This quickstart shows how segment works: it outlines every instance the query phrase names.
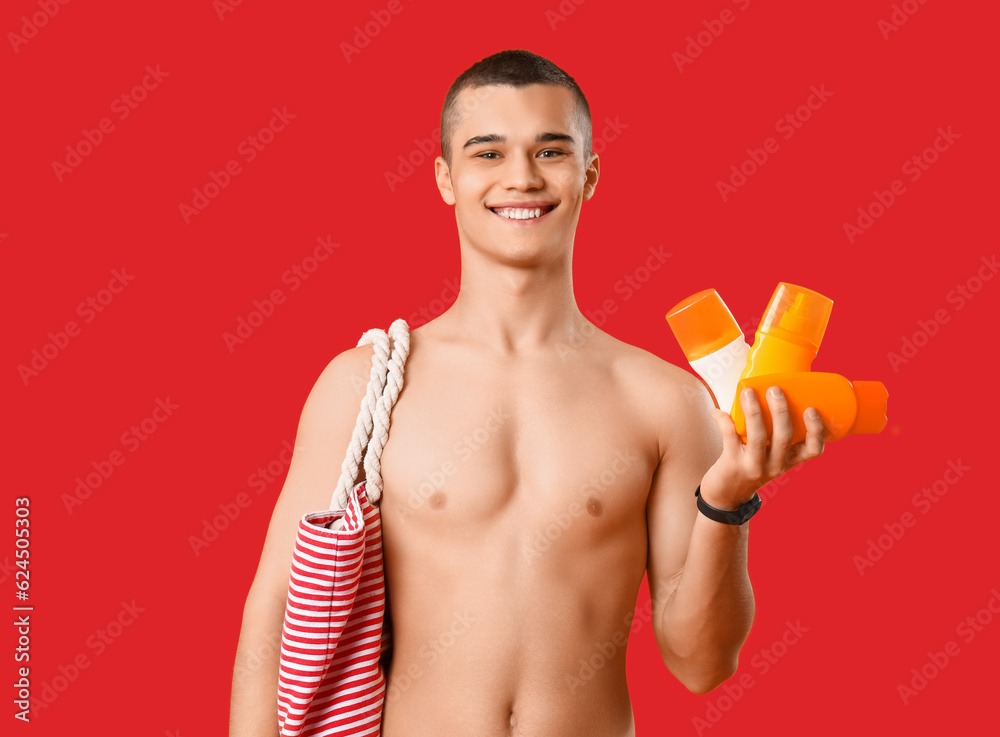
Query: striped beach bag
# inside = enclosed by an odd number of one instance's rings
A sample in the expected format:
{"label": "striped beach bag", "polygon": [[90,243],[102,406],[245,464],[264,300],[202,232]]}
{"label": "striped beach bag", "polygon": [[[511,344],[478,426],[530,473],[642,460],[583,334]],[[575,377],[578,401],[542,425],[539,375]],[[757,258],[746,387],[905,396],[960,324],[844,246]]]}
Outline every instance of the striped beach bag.
{"label": "striped beach bag", "polygon": [[[402,387],[404,364],[409,351],[409,331],[406,321],[397,319],[386,332],[377,328],[366,332],[357,345],[373,344],[375,350],[369,382],[329,511],[306,513],[300,520],[295,541],[281,641],[277,699],[280,736],[285,737],[317,737],[329,735],[379,735],[386,682],[386,670],[391,654],[391,630],[387,617],[379,504],[382,488],[380,456],[388,436],[390,412]],[[356,483],[363,456],[366,481]]]}

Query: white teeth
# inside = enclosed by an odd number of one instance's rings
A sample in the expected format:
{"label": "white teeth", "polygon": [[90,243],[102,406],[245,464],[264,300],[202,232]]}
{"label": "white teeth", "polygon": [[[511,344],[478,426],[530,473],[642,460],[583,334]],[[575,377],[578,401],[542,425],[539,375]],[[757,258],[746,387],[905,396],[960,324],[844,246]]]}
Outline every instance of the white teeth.
{"label": "white teeth", "polygon": [[541,216],[542,212],[541,208],[528,209],[522,208],[502,208],[494,210],[496,213],[508,219],[533,219]]}

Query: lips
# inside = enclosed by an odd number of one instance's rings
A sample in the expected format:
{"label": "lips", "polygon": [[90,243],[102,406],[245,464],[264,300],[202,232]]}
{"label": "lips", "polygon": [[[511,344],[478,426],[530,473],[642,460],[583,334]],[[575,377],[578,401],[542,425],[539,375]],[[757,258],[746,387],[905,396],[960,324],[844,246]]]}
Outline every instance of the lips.
{"label": "lips", "polygon": [[542,201],[527,201],[525,202],[513,202],[497,203],[486,207],[505,220],[517,222],[526,222],[539,221],[559,205],[558,203]]}
{"label": "lips", "polygon": [[487,205],[488,208],[493,210],[507,208],[514,208],[527,209],[542,208],[544,213],[554,208],[558,203],[550,201],[527,201],[523,202],[511,201],[509,202],[503,202],[495,203],[491,205]]}

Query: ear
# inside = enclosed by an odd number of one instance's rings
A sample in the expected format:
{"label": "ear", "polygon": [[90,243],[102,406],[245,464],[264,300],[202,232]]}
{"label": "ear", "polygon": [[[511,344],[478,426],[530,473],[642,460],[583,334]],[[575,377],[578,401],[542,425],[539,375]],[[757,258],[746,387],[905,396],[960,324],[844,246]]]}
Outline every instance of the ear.
{"label": "ear", "polygon": [[434,163],[436,183],[442,198],[446,204],[455,205],[456,201],[452,186],[449,168],[443,157],[437,156]]}
{"label": "ear", "polygon": [[599,158],[597,154],[592,153],[585,174],[583,197],[584,200],[589,200],[594,194],[599,177],[600,165]]}

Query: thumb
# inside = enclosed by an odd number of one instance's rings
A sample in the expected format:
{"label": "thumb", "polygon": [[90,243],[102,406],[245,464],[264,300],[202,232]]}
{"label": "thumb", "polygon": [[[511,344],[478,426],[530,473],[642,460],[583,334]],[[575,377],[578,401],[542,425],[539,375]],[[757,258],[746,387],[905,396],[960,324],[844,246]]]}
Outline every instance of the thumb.
{"label": "thumb", "polygon": [[739,448],[742,444],[736,431],[735,424],[732,418],[728,413],[716,408],[712,410],[711,415],[720,431],[723,441],[723,453],[731,453],[733,448]]}

